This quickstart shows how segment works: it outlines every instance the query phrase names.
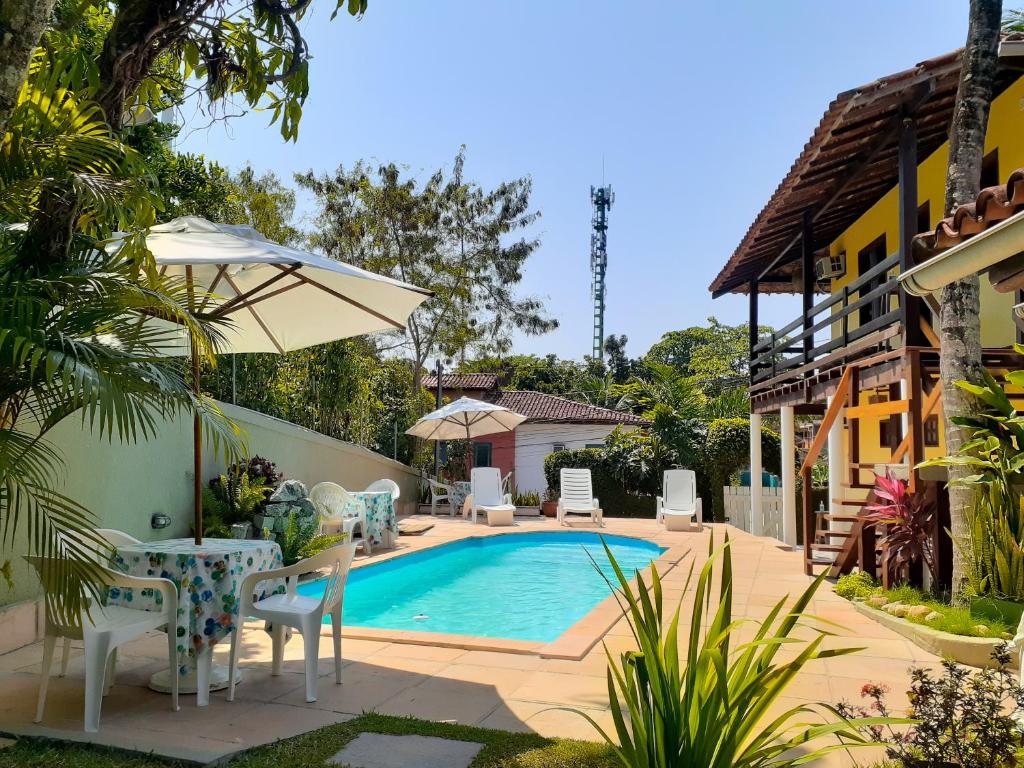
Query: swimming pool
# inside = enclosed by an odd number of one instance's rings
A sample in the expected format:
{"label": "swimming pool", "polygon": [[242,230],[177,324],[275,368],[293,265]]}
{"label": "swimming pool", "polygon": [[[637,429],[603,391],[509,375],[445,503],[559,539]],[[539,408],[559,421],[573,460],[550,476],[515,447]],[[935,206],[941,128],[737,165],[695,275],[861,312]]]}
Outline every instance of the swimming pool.
{"label": "swimming pool", "polygon": [[[615,580],[598,534],[589,532],[560,532],[505,534],[461,540],[353,570],[348,577],[344,600],[345,625],[545,642],[554,641],[610,594],[609,586],[594,567],[587,553],[591,553],[608,576]],[[626,574],[647,566],[665,550],[655,544],[630,537],[602,536]],[[309,595],[323,594],[323,579],[299,585],[298,592]]]}

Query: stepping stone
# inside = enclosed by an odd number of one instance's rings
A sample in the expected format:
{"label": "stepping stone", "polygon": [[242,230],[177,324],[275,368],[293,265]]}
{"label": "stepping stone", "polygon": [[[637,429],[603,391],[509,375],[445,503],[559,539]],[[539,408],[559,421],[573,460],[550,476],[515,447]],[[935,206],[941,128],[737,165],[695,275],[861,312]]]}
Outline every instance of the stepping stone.
{"label": "stepping stone", "polygon": [[391,735],[372,733],[362,733],[326,762],[333,765],[351,766],[351,768],[467,768],[484,745],[479,743],[415,735]]}
{"label": "stepping stone", "polygon": [[420,535],[433,528],[435,524],[431,521],[415,520],[403,520],[399,522],[399,535]]}

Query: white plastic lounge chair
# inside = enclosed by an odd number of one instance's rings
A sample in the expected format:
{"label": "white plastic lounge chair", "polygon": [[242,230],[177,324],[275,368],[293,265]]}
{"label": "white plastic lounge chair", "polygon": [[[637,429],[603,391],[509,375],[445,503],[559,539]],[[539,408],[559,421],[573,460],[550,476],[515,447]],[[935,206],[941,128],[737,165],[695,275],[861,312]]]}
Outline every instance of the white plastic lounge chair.
{"label": "white plastic lounge chair", "polygon": [[566,525],[569,515],[585,515],[590,517],[593,523],[599,526],[603,526],[603,512],[599,505],[599,500],[593,496],[591,473],[589,469],[582,469],[562,468],[560,474],[560,482],[561,492],[557,508],[557,519],[560,524]]}
{"label": "white plastic lounge chair", "polygon": [[450,516],[454,517],[456,512],[451,500],[453,490],[451,486],[440,482],[430,477],[428,481],[430,489],[431,499],[431,516],[436,515],[438,502],[444,502],[448,505]]}
{"label": "white plastic lounge chair", "polygon": [[491,467],[472,468],[471,475],[472,513],[472,522],[476,524],[478,511],[486,513],[488,525],[493,526],[508,526],[513,524],[514,520],[515,507],[511,504],[511,496],[502,493],[500,469]]}
{"label": "white plastic lounge chair", "polygon": [[397,500],[400,496],[400,486],[393,480],[385,478],[373,482],[364,490],[367,492],[389,492],[393,500]]}
{"label": "white plastic lounge chair", "polygon": [[659,523],[664,522],[666,529],[672,531],[688,530],[695,524],[697,530],[702,531],[702,500],[697,495],[695,472],[687,469],[665,470],[663,477],[663,495],[656,498],[656,518]]}
{"label": "white plastic lounge chair", "polygon": [[317,510],[319,518],[319,533],[341,532],[347,534],[349,542],[362,544],[365,554],[372,554],[370,541],[366,538],[366,506],[361,500],[355,499],[341,486],[332,482],[322,482],[317,484],[310,490],[309,499]]}
{"label": "white plastic lounge chair", "polygon": [[510,471],[502,478],[502,492],[506,494],[511,493],[511,479],[514,472]]}
{"label": "white plastic lounge chair", "polygon": [[[173,581],[164,578],[131,576],[97,564],[101,584],[107,588],[160,591],[163,599],[161,609],[150,611],[118,605],[98,605],[93,601],[89,611],[82,613],[80,628],[58,624],[47,612],[40,683],[35,722],[42,722],[47,690],[57,637],[82,640],[84,645],[85,679],[84,731],[93,733],[98,731],[103,696],[109,693],[114,681],[117,648],[154,630],[165,629],[168,640],[168,665],[172,696],[171,709],[178,711],[178,687],[176,623],[177,619],[178,591]],[[47,567],[47,558],[31,556],[25,558],[42,575]],[[66,653],[61,666],[66,669],[67,658]]]}
{"label": "white plastic lounge chair", "polygon": [[[272,624],[272,676],[281,675],[285,641],[285,626],[299,630],[304,642],[305,702],[316,702],[320,632],[324,616],[330,614],[332,629],[336,685],[341,685],[341,627],[344,588],[354,555],[355,544],[344,543],[287,567],[249,574],[242,582],[240,593],[239,623],[231,638],[228,701],[233,701],[234,695],[239,637],[242,633],[243,617],[262,619]],[[299,578],[303,574],[330,568],[330,572],[325,582],[323,595],[319,597],[298,595],[296,589]],[[252,597],[259,582],[266,579],[286,579],[286,593],[273,595],[254,602]]]}

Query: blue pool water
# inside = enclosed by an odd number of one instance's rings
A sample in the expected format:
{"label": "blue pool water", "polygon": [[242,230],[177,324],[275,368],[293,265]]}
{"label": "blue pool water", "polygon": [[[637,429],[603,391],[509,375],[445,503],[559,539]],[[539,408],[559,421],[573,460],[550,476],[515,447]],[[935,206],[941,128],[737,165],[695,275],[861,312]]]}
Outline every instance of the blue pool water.
{"label": "blue pool water", "polygon": [[[353,570],[349,575],[344,598],[344,622],[348,625],[505,638],[550,643],[610,594],[610,589],[587,555],[588,551],[611,579],[615,579],[597,533],[575,532],[510,534],[467,539]],[[653,543],[624,537],[603,536],[626,575],[646,566],[665,550]],[[322,579],[298,586],[300,594],[322,595]]]}

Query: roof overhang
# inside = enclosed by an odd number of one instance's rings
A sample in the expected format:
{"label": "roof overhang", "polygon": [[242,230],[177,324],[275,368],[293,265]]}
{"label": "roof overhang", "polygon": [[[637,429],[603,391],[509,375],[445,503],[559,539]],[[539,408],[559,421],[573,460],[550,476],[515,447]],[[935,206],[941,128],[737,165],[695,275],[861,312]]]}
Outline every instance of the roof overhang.
{"label": "roof overhang", "polygon": [[900,283],[908,293],[923,297],[939,291],[946,285],[971,275],[988,273],[997,290],[1008,293],[1024,286],[1018,284],[1024,271],[1024,210],[996,224],[927,260],[899,276]]}

